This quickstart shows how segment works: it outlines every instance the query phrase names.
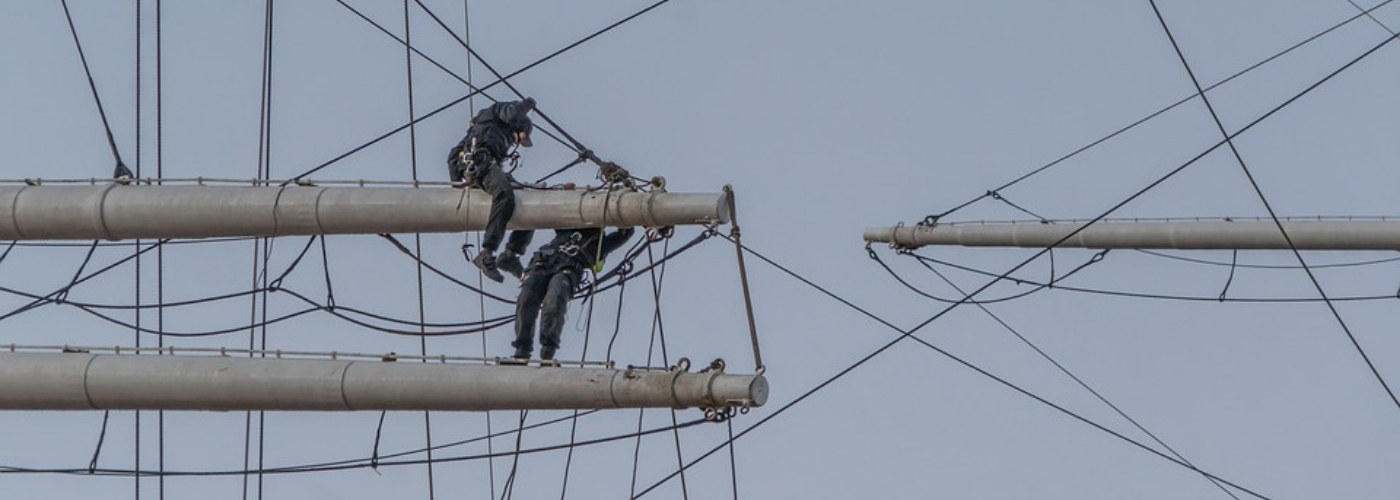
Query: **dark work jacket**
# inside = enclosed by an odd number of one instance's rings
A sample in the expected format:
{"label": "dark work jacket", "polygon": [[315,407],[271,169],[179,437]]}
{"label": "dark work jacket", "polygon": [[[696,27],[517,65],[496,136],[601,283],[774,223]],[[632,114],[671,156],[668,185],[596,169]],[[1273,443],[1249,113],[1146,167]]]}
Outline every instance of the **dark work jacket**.
{"label": "dark work jacket", "polygon": [[500,102],[481,110],[472,120],[467,134],[449,153],[449,164],[455,164],[461,152],[470,148],[473,139],[475,138],[477,147],[488,152],[494,160],[499,162],[506,157],[511,147],[516,144],[515,132],[525,130],[531,127],[528,112],[519,102]]}
{"label": "dark work jacket", "polygon": [[[619,229],[603,236],[600,228],[565,229],[557,230],[554,238],[539,249],[536,254],[533,266],[577,265],[585,269],[593,267],[597,261],[601,260],[627,242],[635,231],[631,227]],[[570,248],[574,250],[573,256],[568,254]],[[602,237],[600,253],[599,241]]]}

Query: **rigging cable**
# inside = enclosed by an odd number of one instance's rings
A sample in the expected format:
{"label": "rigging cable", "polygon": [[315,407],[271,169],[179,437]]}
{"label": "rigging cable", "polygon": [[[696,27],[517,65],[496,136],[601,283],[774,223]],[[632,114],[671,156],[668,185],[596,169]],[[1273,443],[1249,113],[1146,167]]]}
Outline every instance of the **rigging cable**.
{"label": "rigging cable", "polygon": [[[1109,400],[1086,382],[1009,324],[983,304],[977,303],[977,307],[1023,343],[1093,396],[1182,462],[1195,469],[1194,464],[1148,429]],[[944,282],[960,294],[965,294],[964,290],[954,282],[925,263],[919,261]],[[1208,476],[1203,477],[1232,498],[1239,500],[1237,496],[1223,485]],[[876,256],[872,250],[871,255]],[[1106,251],[1097,255],[1103,255]]]}
{"label": "rigging cable", "polygon": [[[370,464],[366,462],[335,465],[269,468],[257,470],[168,471],[163,474],[169,477],[208,477],[231,476],[254,472],[271,475],[288,475],[364,469],[370,468]],[[76,475],[129,476],[137,472],[129,469],[96,468],[91,470],[84,468],[25,468],[9,466],[0,466],[0,474],[53,474]],[[650,429],[641,432],[603,437],[577,442],[576,447],[589,447],[669,432],[677,428],[683,429],[711,423],[702,418],[683,423],[678,426],[669,426]],[[517,452],[506,452],[438,458],[433,460],[434,464],[454,463],[514,456],[521,456],[560,451],[568,448],[569,444],[557,444],[537,448],[523,449]],[[427,462],[423,459],[380,462],[378,467],[417,466]],[[145,476],[156,476],[156,471],[138,471]],[[571,417],[564,417],[561,422]]]}
{"label": "rigging cable", "polygon": [[[405,67],[407,91],[407,110],[410,121],[409,134],[409,146],[411,175],[416,190],[419,179],[417,166],[416,139],[416,127],[412,121],[415,113],[411,33],[411,18],[408,0],[403,1],[404,27]],[[419,318],[420,344],[420,353],[423,357],[422,362],[427,363],[428,350],[426,330],[426,310],[423,267],[421,260],[415,266]],[[423,414],[428,463],[426,465],[426,482],[429,500],[435,500],[434,471],[432,464],[432,436],[431,411],[424,411]],[[422,255],[421,234],[414,233],[415,254]]]}
{"label": "rigging cable", "polygon": [[[135,138],[135,178],[141,178],[142,143],[141,139],[142,125],[141,87],[142,65],[141,57],[142,19],[141,0],[135,0]],[[134,273],[134,302],[138,306],[134,311],[135,326],[133,333],[135,346],[140,354],[142,312],[141,308],[142,260],[139,255],[135,258]],[[140,470],[142,445],[141,430],[142,411],[134,411],[134,469]],[[141,476],[138,474],[133,476],[134,500],[141,500]],[[136,239],[136,248],[139,249],[140,239]]]}
{"label": "rigging cable", "polygon": [[1397,33],[1384,23],[1377,18],[1368,10],[1360,6],[1353,0],[1347,0],[1351,5],[1359,10],[1367,17],[1380,27],[1392,35],[1397,35]]}
{"label": "rigging cable", "polygon": [[132,173],[126,166],[122,160],[103,106],[96,88],[95,83],[81,44],[66,0],[61,0],[61,4],[76,47],[104,128],[107,140],[116,164],[113,178],[132,177]]}
{"label": "rigging cable", "polygon": [[[754,425],[736,435],[737,439],[784,412],[906,338],[910,338],[963,365],[998,381],[1009,387],[1132,444],[1155,455],[1184,467],[1190,467],[1158,451],[1077,415],[968,363],[912,335],[951,311],[959,304],[953,304],[909,330],[904,330],[868,313],[872,317],[901,333],[901,335],[777,410]],[[966,296],[962,302],[970,301],[974,297],[1064,242],[1138,198],[1222,146],[1227,142],[1221,141],[1144,187],[1079,228]],[[1242,134],[1374,53],[1397,38],[1392,36],[1361,54],[1230,135],[1226,139]],[[1210,476],[1216,480],[1260,498],[1264,497],[1214,475]],[[686,465],[686,469],[723,448],[722,444]],[[668,481],[677,474],[672,474],[644,491],[643,495]],[[803,279],[804,283],[814,286],[810,281]],[[766,262],[776,266],[772,261],[765,258]],[[855,307],[842,299],[843,303]],[[1202,473],[1206,472],[1191,468]]]}
{"label": "rigging cable", "polygon": [[[469,99],[507,80],[532,69],[548,61],[649,11],[671,0],[662,0],[657,3],[610,25],[527,65],[489,84],[477,88],[466,95],[452,101],[412,121],[416,123],[436,115]],[[408,128],[407,124],[398,127],[346,152],[318,165],[283,183],[289,184],[302,179],[319,171]]]}
{"label": "rigging cable", "polygon": [[[522,93],[505,77],[486,61],[468,44],[463,40],[430,9],[419,0],[413,0],[416,4],[463,47],[467,50],[469,55],[478,61],[502,83],[519,97],[523,99],[527,97]],[[588,151],[589,150],[541,111],[538,106],[533,110],[551,126],[567,139],[568,143],[560,142],[564,146],[576,152]]]}
{"label": "rigging cable", "polygon": [[[1322,302],[1320,298],[1272,297],[1228,298],[1222,301],[1218,296],[1198,296],[1172,295],[1087,288],[1064,285],[1057,282],[1053,285],[1057,290],[1116,297],[1144,299],[1204,302],[1265,303],[1295,303]],[[915,259],[994,278],[996,273],[953,263],[907,251],[902,253]],[[1344,302],[1392,300],[1398,299],[1395,294],[1382,295],[1331,297],[1333,302]],[[1025,278],[1009,278],[1018,284],[1024,284],[1036,287],[1036,291],[1049,287],[1049,284]],[[1021,297],[1027,294],[1020,294],[1003,298],[971,301],[970,304],[990,304]],[[950,303],[955,300],[927,295],[932,300]]]}
{"label": "rigging cable", "polygon": [[[156,44],[156,170],[157,184],[163,184],[163,86],[163,25],[162,0],[155,0]],[[164,247],[158,247],[156,256],[157,266],[157,330],[165,331],[165,270]],[[157,411],[158,425],[158,472],[162,474],[158,479],[159,500],[164,500],[165,496],[165,430],[165,411]],[[165,348],[164,336],[157,336],[157,348]]]}
{"label": "rigging cable", "polygon": [[[1345,333],[1354,348],[1396,407],[1400,410],[1400,399],[1390,387],[1337,309],[1287,232],[1278,216],[1256,180],[1233,140],[1231,135],[1225,128],[1216,110],[1202,89],[1200,83],[1160,11],[1154,0],[1148,1],[1193,84],[1200,94],[1202,100],[1226,142],[1233,156],[1248,180],[1250,185],[1269,214],[1278,230],[1335,319]],[[1387,42],[1400,36],[1393,31]]]}
{"label": "rigging cable", "polygon": [[[273,0],[266,0],[261,85],[260,93],[261,101],[257,169],[257,175],[264,179],[271,179],[272,104],[273,96],[272,88],[273,74],[272,62],[275,27],[275,5]],[[249,337],[248,350],[253,350],[257,330],[261,330],[260,350],[265,351],[267,346],[268,306],[268,272],[274,241],[271,237],[254,241],[253,272],[252,287],[263,289],[261,293],[253,296]],[[265,462],[266,412],[258,411],[258,470],[263,469]],[[245,469],[249,459],[249,442],[251,438],[251,411],[245,414]],[[264,474],[257,473],[257,491],[259,500],[263,498]],[[244,496],[246,500],[248,490],[248,476],[244,475]],[[261,321],[256,320],[261,305]],[[260,269],[258,259],[260,252],[262,257]],[[249,357],[254,357],[250,351]]]}
{"label": "rigging cable", "polygon": [[[663,365],[670,366],[669,357],[665,334],[661,302],[662,287],[666,273],[666,265],[661,266],[659,277],[655,271],[649,273],[653,290],[654,314],[654,328],[660,340]],[[677,467],[684,467],[684,460],[682,452],[682,444],[678,428],[673,434],[676,449]],[[688,485],[684,471],[680,471],[683,499],[689,499]],[[646,246],[649,264],[655,264],[655,258],[651,246]],[[665,239],[663,254],[668,252],[671,239],[670,235],[662,233]],[[670,408],[673,427],[679,424],[676,409]]]}
{"label": "rigging cable", "polygon": [[[1294,270],[1302,269],[1297,265],[1275,265],[1238,263],[1233,257],[1230,263],[1182,256],[1142,249],[1134,249],[1135,252],[1160,258],[1213,266],[1247,269]],[[1323,264],[1309,264],[1313,270],[1335,268],[1362,267],[1400,261],[1400,257]]]}
{"label": "rigging cable", "polygon": [[[1082,153],[1114,138],[1140,125],[1172,110],[1204,94],[1200,93],[1184,97],[1176,102],[1048,163],[979,196],[973,198],[944,212],[926,217],[925,222],[936,221],[990,196],[990,193],[999,192],[1037,175]],[[1243,75],[1263,66],[1363,17],[1370,16],[1372,12],[1389,4],[1396,0],[1385,0],[1385,1],[1309,37],[1235,73],[1203,90],[1209,92]]]}
{"label": "rigging cable", "polygon": [[[962,359],[915,336],[916,329],[905,330],[796,273],[747,246],[742,246],[746,252],[832,299],[897,332],[899,336],[785,404],[728,440],[689,462],[684,468],[688,469],[722,450],[731,443],[752,432],[843,377],[906,338],[911,339],[955,362],[1055,410],[1152,454],[1178,465],[1206,475],[1225,484],[1262,499],[1269,498],[1213,474],[1186,465],[1169,456],[1041,397]],[[650,493],[675,477],[679,473],[671,473],[632,498],[638,498]]]}
{"label": "rigging cable", "polygon": [[[471,39],[471,24],[469,0],[463,0],[463,40],[469,44]],[[491,458],[487,460],[488,483],[488,498],[495,498],[496,487],[495,459]],[[489,437],[493,434],[492,412],[486,410],[485,414],[486,444],[488,454],[494,454],[494,440]],[[466,59],[466,78],[463,82],[470,88],[474,88],[471,59],[469,55]],[[478,292],[479,314],[482,321],[486,321],[486,294]],[[489,357],[486,335],[480,335],[481,357],[485,358]],[[468,108],[471,116],[475,116],[477,109],[475,97],[468,97]],[[478,270],[477,275],[477,290],[484,290],[484,273]],[[481,232],[476,232],[476,246],[480,247],[482,239]],[[575,412],[574,421],[580,416]]]}
{"label": "rigging cable", "polygon": [[[347,3],[343,0],[334,0],[358,17],[398,43],[406,46],[408,50],[422,58],[461,83],[465,84],[472,91],[479,90],[470,83],[470,77],[465,79],[431,57],[412,46],[384,27]],[[572,149],[571,145],[547,130],[541,129],[539,131],[565,147]],[[494,102],[498,101],[488,93],[482,92],[481,94]],[[473,117],[475,114],[475,105],[470,103],[469,107]],[[469,103],[475,98],[468,98]],[[470,56],[467,62],[470,66]],[[470,73],[470,67],[467,72]]]}

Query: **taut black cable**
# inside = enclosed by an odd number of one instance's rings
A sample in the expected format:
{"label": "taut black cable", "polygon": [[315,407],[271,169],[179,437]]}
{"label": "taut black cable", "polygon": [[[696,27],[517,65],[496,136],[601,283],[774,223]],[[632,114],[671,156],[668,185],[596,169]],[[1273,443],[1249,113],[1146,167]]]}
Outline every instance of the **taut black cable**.
{"label": "taut black cable", "polygon": [[[434,59],[408,43],[381,25],[347,3],[343,0],[334,0],[361,19],[395,41],[406,46],[408,50],[422,58],[455,79],[464,84],[471,90],[477,90],[470,82],[469,78],[463,78]],[[572,149],[574,147],[547,130],[541,129],[539,131],[565,147]],[[495,98],[488,93],[482,92],[482,95],[495,102]],[[470,105],[473,116],[475,112],[475,107]],[[470,73],[470,67],[467,72]]]}
{"label": "taut black cable", "polygon": [[[919,330],[947,314],[960,304],[953,304],[909,330],[900,329],[868,313],[873,317],[903,334],[802,395],[736,436],[736,440],[795,405],[906,338],[912,338],[951,359],[997,380],[1010,387],[1118,437],[1162,458],[1205,474],[1158,451],[1074,414],[974,366],[912,335]],[[1221,141],[1164,175],[1120,202],[1086,224],[969,294],[961,302],[970,301],[976,295],[1037,259],[1051,249],[1066,241],[1169,179],[1228,142]],[[1394,35],[1371,48],[1227,137],[1232,138],[1249,130],[1336,76],[1395,40]],[[1210,475],[1216,480],[1256,496],[1263,497],[1217,476]],[[723,444],[689,463],[687,468],[723,448]],[[672,474],[644,492],[651,491],[677,474]],[[760,258],[776,266],[772,261],[755,254]],[[855,307],[844,299],[840,301]],[[802,279],[806,284],[812,282]]]}
{"label": "taut black cable", "polygon": [[[366,461],[352,464],[326,465],[270,468],[256,470],[167,471],[165,475],[169,477],[200,477],[233,476],[252,472],[277,475],[300,474],[363,469],[370,468],[370,464]],[[704,419],[698,419],[678,425],[649,429],[641,432],[610,436],[582,441],[575,444],[579,447],[587,447],[630,439],[640,436],[648,436],[672,431],[676,428],[684,429],[710,423]],[[452,457],[435,459],[434,464],[454,463],[512,456],[520,456],[560,451],[568,448],[569,444],[558,444],[512,452],[493,453]],[[0,465],[0,474],[89,474],[88,469],[63,468],[24,468]],[[109,476],[129,476],[136,472],[129,469],[99,469],[92,469],[91,474]],[[380,461],[379,467],[423,465],[427,460]],[[143,475],[150,476],[157,475],[155,471],[139,471]]]}
{"label": "taut black cable", "polygon": [[[1055,359],[984,305],[979,303],[977,307],[1014,336],[1100,401],[1182,462],[1193,467],[1195,466],[1179,452],[1165,442],[1087,383],[1081,378]],[[957,284],[924,262],[918,262],[959,293],[966,293]],[[1240,500],[1235,494],[1208,476],[1202,476],[1233,499]]]}
{"label": "taut black cable", "polygon": [[[413,120],[414,123],[430,118],[493,87],[532,69],[560,55],[671,0],[662,0],[651,6],[552,53],[529,64],[486,85],[479,87],[465,95]],[[394,129],[306,171],[291,179],[287,183],[302,179],[406,129],[410,126],[406,124]]]}
{"label": "taut black cable", "polygon": [[[951,214],[990,196],[990,194],[1004,190],[1022,182],[1118,136],[1177,107],[1190,101],[1203,94],[1197,94],[1182,98],[1174,103],[1073,151],[1055,160],[979,196],[975,197],[940,214],[930,217],[936,220]],[[1374,11],[1389,4],[1395,0],[1387,0],[1377,5],[1313,35],[1287,48],[1243,69],[1220,81],[1205,88],[1207,92],[1215,89],[1279,58],[1358,19],[1370,15]]]}
{"label": "taut black cable", "polygon": [[[409,119],[412,120],[415,114],[413,68],[413,51],[411,39],[411,18],[408,0],[403,1],[404,27],[405,67],[407,90],[407,110]],[[423,265],[419,259],[415,268],[417,288],[420,339],[420,351],[423,363],[427,363],[428,350],[426,330],[426,310]],[[424,411],[425,442],[427,451],[426,483],[430,500],[435,500],[435,488],[432,450],[433,444],[431,418],[431,411]],[[410,120],[409,135],[409,144],[411,175],[415,189],[419,179],[417,167],[416,140],[416,127]],[[414,233],[415,255],[422,255],[421,234]]]}
{"label": "taut black cable", "polygon": [[108,142],[116,164],[113,178],[132,177],[132,173],[126,166],[122,160],[103,106],[96,88],[94,79],[90,70],[69,9],[66,0],[60,0],[76,47],[102,122]]}
{"label": "taut black cable", "polygon": [[[1225,128],[1217,112],[1201,88],[1199,81],[1183,53],[1154,0],[1148,0],[1151,6],[1182,64],[1210,114],[1251,186],[1311,282],[1361,358],[1397,408],[1400,409],[1400,400],[1383,377],[1333,303],[1287,232],[1275,211],[1260,187],[1235,144],[1232,135]],[[1393,40],[1400,35],[1393,32],[1386,42]]]}
{"label": "taut black cable", "polygon": [[[1227,298],[1222,301],[1218,296],[1192,296],[1159,294],[1087,288],[1064,285],[1057,282],[1054,286],[1055,290],[1128,298],[1198,302],[1270,303],[1296,303],[1321,302],[1322,298],[1277,298],[1243,297]],[[908,256],[919,260],[989,277],[997,277],[996,273],[917,254],[908,251]],[[1397,299],[1395,294],[1382,295],[1335,297],[1329,299],[1335,302],[1388,301]],[[1037,287],[1032,292],[1047,288],[1049,284],[1023,278],[1009,278],[1018,283]],[[974,304],[990,304],[1021,297],[1027,294],[1019,294],[1008,297],[984,300],[975,300],[967,303]],[[951,303],[953,299],[929,296],[934,300]]]}
{"label": "taut black cable", "polygon": [[[833,293],[746,246],[740,245],[745,251],[812,288],[895,331],[901,335],[779,408],[725,442],[687,463],[684,469],[688,469],[723,449],[731,443],[770,421],[890,348],[906,338],[911,339],[976,372],[1058,411],[1168,461],[1209,476],[1213,479],[1262,499],[1268,498],[1220,477],[1190,466],[1124,435],[1085,418],[974,365],[915,336],[913,330],[905,330]],[[678,472],[667,476],[632,498],[639,498],[656,489],[676,476]]]}
{"label": "taut black cable", "polygon": [[[1233,257],[1230,263],[1175,255],[1144,249],[1136,249],[1135,252],[1161,258],[1212,266],[1248,269],[1293,270],[1302,269],[1297,265],[1274,265],[1237,263]],[[1400,261],[1400,257],[1392,257],[1390,258],[1343,262],[1327,264],[1310,264],[1309,267],[1315,270],[1334,268],[1361,267],[1395,262]]]}
{"label": "taut black cable", "polygon": [[1378,19],[1368,10],[1359,5],[1352,0],[1347,0],[1351,5],[1361,11],[1366,17],[1370,18],[1373,22],[1392,35],[1396,35],[1397,33],[1384,23]]}

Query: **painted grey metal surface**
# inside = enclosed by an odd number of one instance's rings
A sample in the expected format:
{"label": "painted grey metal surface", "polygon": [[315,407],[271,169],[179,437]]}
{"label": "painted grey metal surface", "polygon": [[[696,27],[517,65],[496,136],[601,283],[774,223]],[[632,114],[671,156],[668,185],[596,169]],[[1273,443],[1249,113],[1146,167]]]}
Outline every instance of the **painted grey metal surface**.
{"label": "painted grey metal surface", "polygon": [[667,408],[761,406],[766,402],[769,387],[763,375],[733,375],[715,371],[699,373],[581,368],[552,368],[393,362],[245,358],[213,356],[160,356],[96,355],[84,353],[0,353],[0,410],[57,410],[330,411],[397,410],[467,411],[535,409]]}
{"label": "painted grey metal surface", "polygon": [[115,356],[81,353],[0,353],[0,410],[308,410],[312,412],[344,412],[354,410],[460,410],[659,408],[727,408],[731,406],[763,406],[770,388],[763,375],[614,370],[602,368],[552,368],[365,361],[248,359],[244,357],[198,356]]}
{"label": "painted grey metal surface", "polygon": [[[1058,246],[1103,249],[1172,249],[1195,250],[1236,249],[1245,250],[1288,250],[1289,246],[1273,221],[1192,221],[1188,222],[1101,222],[1089,226]],[[1023,224],[963,224],[927,226],[900,226],[884,228],[867,228],[864,233],[865,241],[873,243],[887,243],[910,248],[935,245],[985,246],[1045,248],[1084,226],[1084,224],[1044,224],[1031,222]],[[1400,250],[1400,221],[1382,220],[1354,221],[1294,221],[1282,222],[1290,238],[1298,250]]]}
{"label": "painted grey metal surface", "polygon": [[[426,188],[332,188],[290,185],[285,187],[139,186],[111,185],[95,186],[0,186],[0,240],[105,240],[297,235],[458,232],[484,229],[492,198],[478,189]],[[618,226],[655,227],[728,222],[729,214],[723,193],[639,193],[627,191],[541,190],[520,189],[516,191],[517,207],[509,227],[520,229],[538,229]]]}

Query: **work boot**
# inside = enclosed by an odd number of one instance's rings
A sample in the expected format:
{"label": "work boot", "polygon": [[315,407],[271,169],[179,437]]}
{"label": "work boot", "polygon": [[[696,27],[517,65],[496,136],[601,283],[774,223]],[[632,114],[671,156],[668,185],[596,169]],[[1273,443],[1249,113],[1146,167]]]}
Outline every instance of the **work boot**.
{"label": "work boot", "polygon": [[558,367],[559,363],[554,360],[555,354],[555,349],[547,347],[542,349],[540,356],[541,362],[541,367]]}
{"label": "work boot", "polygon": [[497,270],[496,260],[491,250],[482,250],[471,262],[482,271],[485,277],[498,283],[502,283],[504,279],[503,275]]}
{"label": "work boot", "polygon": [[508,358],[501,358],[498,364],[505,365],[511,365],[522,366],[527,365],[532,353],[529,350],[517,349],[512,357]]}
{"label": "work boot", "polygon": [[496,267],[510,274],[518,279],[522,278],[524,270],[522,263],[518,254],[510,250],[504,250],[496,261]]}

